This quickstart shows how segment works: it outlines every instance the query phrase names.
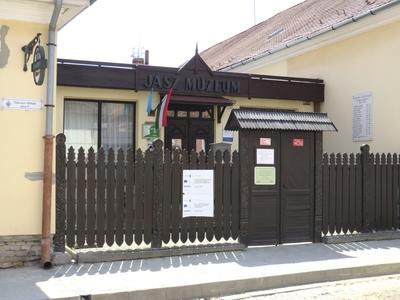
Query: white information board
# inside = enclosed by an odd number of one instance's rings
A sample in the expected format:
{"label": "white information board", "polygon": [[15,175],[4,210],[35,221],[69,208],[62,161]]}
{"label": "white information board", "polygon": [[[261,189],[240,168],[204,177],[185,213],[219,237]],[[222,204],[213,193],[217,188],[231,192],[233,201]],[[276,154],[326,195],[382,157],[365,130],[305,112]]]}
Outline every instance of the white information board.
{"label": "white information board", "polygon": [[8,99],[3,99],[1,103],[1,107],[5,109],[20,110],[39,110],[43,108],[42,103],[40,100],[20,99],[16,99],[6,98]]}
{"label": "white information board", "polygon": [[274,164],[274,149],[269,149],[257,148],[256,153],[256,164]]}
{"label": "white information board", "polygon": [[182,208],[182,217],[214,217],[214,170],[183,170],[183,175]]}
{"label": "white information board", "polygon": [[353,141],[368,141],[372,140],[372,92],[364,92],[366,93],[361,93],[353,96],[352,102],[353,128],[352,135]]}

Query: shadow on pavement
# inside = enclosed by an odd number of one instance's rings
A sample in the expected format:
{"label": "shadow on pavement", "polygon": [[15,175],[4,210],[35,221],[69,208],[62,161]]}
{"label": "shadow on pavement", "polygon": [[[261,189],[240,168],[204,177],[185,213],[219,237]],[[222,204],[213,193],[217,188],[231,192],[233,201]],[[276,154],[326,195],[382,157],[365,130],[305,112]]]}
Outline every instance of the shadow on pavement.
{"label": "shadow on pavement", "polygon": [[383,249],[396,248],[400,249],[400,242],[395,240],[390,241],[380,241],[358,242],[342,244],[293,244],[274,246],[251,247],[244,251],[234,251],[182,256],[122,261],[88,264],[76,264],[57,267],[53,269],[53,276],[56,277],[82,275],[109,274],[122,272],[151,271],[156,272],[164,269],[213,264],[236,263],[242,266],[251,267],[308,262],[321,261],[350,258],[354,256],[354,251],[364,251],[374,249]]}

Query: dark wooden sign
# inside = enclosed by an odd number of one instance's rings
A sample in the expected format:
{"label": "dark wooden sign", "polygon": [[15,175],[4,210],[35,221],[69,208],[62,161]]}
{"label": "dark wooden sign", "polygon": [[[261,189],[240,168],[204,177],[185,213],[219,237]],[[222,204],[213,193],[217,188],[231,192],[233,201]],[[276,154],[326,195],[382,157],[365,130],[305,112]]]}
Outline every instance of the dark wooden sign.
{"label": "dark wooden sign", "polygon": [[230,94],[240,94],[240,81],[236,80],[207,78],[201,76],[180,78],[178,74],[177,76],[160,75],[156,73],[154,74],[148,74],[143,85],[146,89],[155,89],[157,90],[168,89],[174,86],[174,89],[180,91],[194,93],[201,93]]}
{"label": "dark wooden sign", "polygon": [[[162,91],[172,88],[175,94],[205,95],[240,95],[241,91],[241,80],[235,76],[222,76],[210,69],[200,56],[196,53],[194,57],[185,64],[180,69],[169,69],[158,67],[154,67],[143,65],[137,65],[139,72],[137,72],[136,85],[136,90],[150,90],[150,89]],[[247,81],[244,76],[242,81]]]}

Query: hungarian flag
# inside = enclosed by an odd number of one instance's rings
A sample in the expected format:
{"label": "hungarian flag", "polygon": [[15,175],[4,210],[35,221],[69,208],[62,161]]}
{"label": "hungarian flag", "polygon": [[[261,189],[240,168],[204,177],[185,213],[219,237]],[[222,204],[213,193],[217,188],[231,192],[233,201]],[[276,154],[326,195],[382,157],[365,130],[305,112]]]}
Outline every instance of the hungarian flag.
{"label": "hungarian flag", "polygon": [[172,93],[172,88],[170,88],[167,93],[162,99],[157,111],[156,118],[156,128],[158,129],[162,127],[166,127],[167,125],[167,115],[169,103]]}

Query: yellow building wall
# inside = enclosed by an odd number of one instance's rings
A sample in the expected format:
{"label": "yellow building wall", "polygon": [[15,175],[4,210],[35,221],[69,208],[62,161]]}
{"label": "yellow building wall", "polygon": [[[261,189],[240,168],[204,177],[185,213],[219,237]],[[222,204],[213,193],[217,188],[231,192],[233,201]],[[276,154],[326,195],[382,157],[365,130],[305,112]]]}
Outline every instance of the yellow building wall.
{"label": "yellow building wall", "polygon": [[[142,124],[146,122],[154,122],[156,118],[147,115],[146,109],[149,91],[141,91],[137,92],[124,90],[69,87],[57,86],[56,121],[56,133],[63,132],[64,99],[96,100],[111,101],[121,101],[134,102],[136,107],[136,148],[147,149],[149,142],[143,138],[142,129]],[[312,111],[313,107],[310,102],[268,99],[251,99],[236,97],[226,97],[234,101],[234,105],[226,108],[220,124],[216,121],[217,117],[215,111],[215,125],[214,130],[215,142],[222,142],[223,130],[232,109],[242,107],[261,108],[288,109],[298,111]],[[232,145],[233,150],[238,149],[238,135],[236,131],[234,134],[234,141]],[[160,138],[163,139],[164,135],[164,130],[160,129]],[[156,95],[153,99],[157,104],[159,100]]]}
{"label": "yellow building wall", "polygon": [[[45,109],[35,111],[5,110],[0,108],[0,135],[2,143],[0,149],[0,235],[38,234],[41,232],[42,180],[32,181],[24,177],[26,172],[43,172],[43,141],[45,118]],[[30,68],[31,58],[28,72],[23,72],[24,53],[20,49],[33,39],[38,32],[42,33],[42,45],[47,44],[47,25],[19,22],[0,19],[0,26],[5,25],[9,27],[5,40],[10,52],[8,63],[4,68],[0,68],[0,100],[11,98],[28,99],[46,101],[46,82],[41,86],[35,86]]]}
{"label": "yellow building wall", "polygon": [[287,60],[284,60],[266,65],[255,66],[245,65],[241,66],[234,70],[234,72],[252,73],[255,74],[263,74],[279,76],[288,76],[288,71]]}
{"label": "yellow building wall", "polygon": [[[324,133],[324,150],[330,152],[358,152],[362,143],[368,143],[374,152],[400,152],[400,140],[399,136],[400,122],[399,114],[400,110],[400,88],[399,79],[400,57],[400,21],[386,25],[335,43],[288,60],[288,76],[311,77],[324,79],[325,85],[325,101],[322,107],[322,111],[326,112],[338,128],[338,133]],[[372,92],[373,98],[372,120],[373,124],[373,141],[352,142],[352,96],[361,92]]]}

